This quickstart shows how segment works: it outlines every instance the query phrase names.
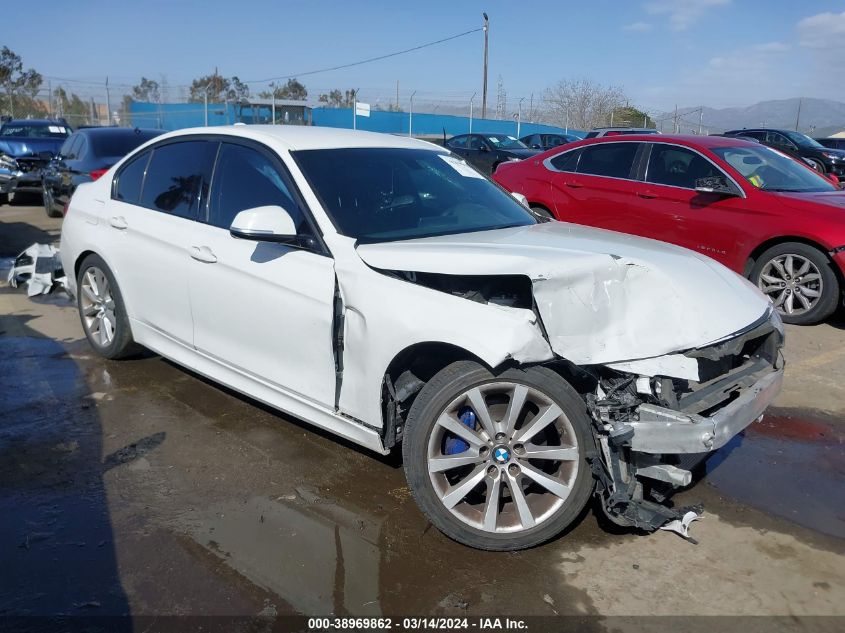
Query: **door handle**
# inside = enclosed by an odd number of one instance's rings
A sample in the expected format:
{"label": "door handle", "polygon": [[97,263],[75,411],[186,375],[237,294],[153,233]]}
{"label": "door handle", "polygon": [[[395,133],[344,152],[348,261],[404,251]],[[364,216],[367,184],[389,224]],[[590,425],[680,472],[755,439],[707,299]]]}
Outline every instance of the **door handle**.
{"label": "door handle", "polygon": [[571,182],[567,182],[564,184],[568,187],[573,188],[581,188],[583,185],[576,183]]}
{"label": "door handle", "polygon": [[190,256],[196,260],[205,263],[213,263],[217,262],[217,258],[208,246],[192,246],[190,249]]}
{"label": "door handle", "polygon": [[644,199],[653,199],[657,197],[655,194],[640,192],[636,194],[638,195],[637,196]]}
{"label": "door handle", "polygon": [[120,216],[110,217],[110,225],[114,228],[120,230],[124,230],[128,228],[128,225],[124,217]]}

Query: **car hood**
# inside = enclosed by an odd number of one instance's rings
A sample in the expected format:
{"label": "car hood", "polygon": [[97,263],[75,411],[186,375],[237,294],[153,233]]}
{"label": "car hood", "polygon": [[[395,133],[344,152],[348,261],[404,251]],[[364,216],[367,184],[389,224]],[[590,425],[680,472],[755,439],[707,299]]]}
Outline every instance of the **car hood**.
{"label": "car hood", "polygon": [[542,152],[541,150],[527,149],[502,149],[498,151],[505,155],[520,159],[530,158]]}
{"label": "car hood", "polygon": [[760,319],[770,310],[770,303],[753,285],[717,262],[687,250],[657,241],[555,221],[538,225],[358,246],[356,251],[367,265],[379,269],[462,275],[527,275],[532,282],[536,304],[553,351],[576,364],[602,364],[651,358],[711,344],[737,333]]}
{"label": "car hood", "polygon": [[808,210],[808,203],[811,205],[810,210],[818,210],[817,205],[822,205],[829,210],[841,211],[845,210],[845,190],[839,190],[837,191],[830,191],[810,193],[801,193],[775,192],[784,205],[794,209],[803,210]]}
{"label": "car hood", "polygon": [[65,139],[61,138],[56,139],[42,138],[4,137],[0,139],[0,151],[15,158],[36,155],[40,152],[47,151],[56,154],[63,143]]}

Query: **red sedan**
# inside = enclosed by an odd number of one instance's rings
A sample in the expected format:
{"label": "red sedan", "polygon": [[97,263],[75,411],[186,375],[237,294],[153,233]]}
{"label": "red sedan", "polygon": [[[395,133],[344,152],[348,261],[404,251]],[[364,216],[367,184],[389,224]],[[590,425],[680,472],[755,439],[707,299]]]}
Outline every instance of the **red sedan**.
{"label": "red sedan", "polygon": [[833,314],[838,304],[845,274],[845,191],[814,170],[769,147],[735,138],[719,137],[638,135],[595,138],[562,146],[522,161],[502,164],[492,177],[506,189],[523,194],[536,211],[560,220],[643,236],[673,243],[709,256],[752,280],[773,302],[787,323],[814,324]]}

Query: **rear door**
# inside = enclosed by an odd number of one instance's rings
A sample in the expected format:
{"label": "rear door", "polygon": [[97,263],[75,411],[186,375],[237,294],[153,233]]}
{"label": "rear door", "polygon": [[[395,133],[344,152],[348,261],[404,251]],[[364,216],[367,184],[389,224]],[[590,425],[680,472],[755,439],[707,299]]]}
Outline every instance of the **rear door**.
{"label": "rear door", "polygon": [[[705,254],[726,264],[737,247],[738,239],[737,223],[743,222],[746,201],[741,190],[726,173],[707,157],[693,149],[668,143],[649,143],[649,150],[643,157],[644,167],[643,182],[638,185],[631,217],[631,232],[644,236],[676,244]],[[721,177],[736,188],[736,196],[699,192],[695,189],[697,179]]]}
{"label": "rear door", "polygon": [[188,347],[193,346],[193,326],[190,307],[189,282],[190,250],[198,226],[197,220],[207,193],[218,145],[216,141],[187,137],[176,137],[145,152],[122,167],[115,180],[112,198],[106,210],[106,229],[112,233],[114,269],[133,319],[133,328],[144,327]]}
{"label": "rear door", "polygon": [[[323,246],[303,202],[298,195],[282,162],[274,153],[258,144],[233,139],[223,141],[217,158],[205,222],[196,224],[188,242],[193,255],[190,264],[189,284],[194,327],[194,342],[198,351],[255,379],[332,408],[335,398],[335,372],[332,332],[335,285],[334,262]],[[229,231],[233,218],[242,210],[269,205],[282,207],[292,216],[300,238],[308,238],[309,247],[299,248],[277,243],[246,240],[232,237]]]}
{"label": "rear door", "polygon": [[[551,177],[552,194],[559,219],[628,233],[630,212],[638,183],[632,179],[639,156],[644,144],[640,142],[620,142],[601,142],[580,147],[577,165],[568,164],[562,160],[558,161],[553,160],[548,163],[554,170]],[[570,153],[564,153],[555,158],[563,157]]]}

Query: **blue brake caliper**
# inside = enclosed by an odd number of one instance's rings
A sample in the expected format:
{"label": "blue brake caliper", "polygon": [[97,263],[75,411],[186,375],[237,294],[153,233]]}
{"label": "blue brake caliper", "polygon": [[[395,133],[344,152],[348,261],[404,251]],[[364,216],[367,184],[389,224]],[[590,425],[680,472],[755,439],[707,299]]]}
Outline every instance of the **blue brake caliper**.
{"label": "blue brake caliper", "polygon": [[[461,438],[450,434],[445,441],[445,446],[444,455],[450,455],[458,454],[467,451],[470,445]],[[468,407],[464,407],[459,413],[459,418],[460,422],[469,428],[475,431],[476,420],[476,416],[473,410]]]}

